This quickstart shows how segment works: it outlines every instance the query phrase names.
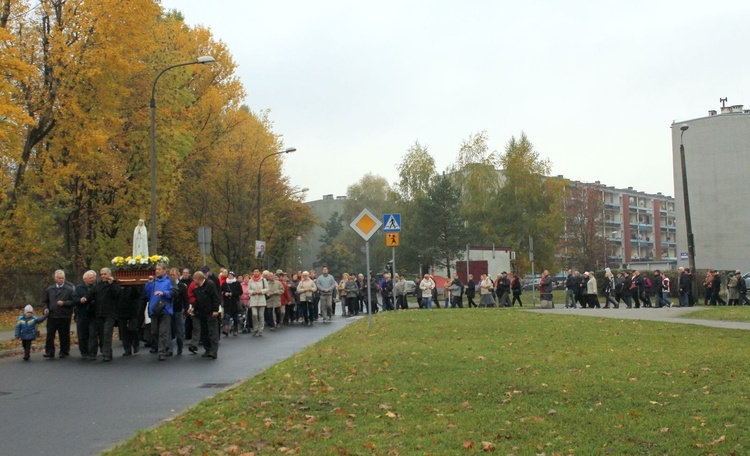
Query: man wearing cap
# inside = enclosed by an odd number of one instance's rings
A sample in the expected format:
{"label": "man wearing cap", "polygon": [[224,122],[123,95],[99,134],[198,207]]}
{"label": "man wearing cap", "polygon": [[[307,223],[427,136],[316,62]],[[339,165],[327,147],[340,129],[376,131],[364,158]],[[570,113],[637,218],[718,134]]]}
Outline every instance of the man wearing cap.
{"label": "man wearing cap", "polygon": [[728,273],[727,292],[727,306],[737,306],[739,302],[739,291],[738,286],[741,273],[738,271],[734,273],[730,272]]}

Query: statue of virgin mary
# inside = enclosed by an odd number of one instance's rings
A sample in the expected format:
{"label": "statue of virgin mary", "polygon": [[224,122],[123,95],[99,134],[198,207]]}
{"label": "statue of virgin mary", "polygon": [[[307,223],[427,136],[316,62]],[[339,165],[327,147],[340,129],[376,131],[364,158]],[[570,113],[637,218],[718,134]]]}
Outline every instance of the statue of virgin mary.
{"label": "statue of virgin mary", "polygon": [[133,252],[132,257],[135,258],[139,255],[143,258],[148,257],[148,240],[147,229],[145,225],[145,221],[143,219],[139,219],[138,223],[134,230],[133,241]]}

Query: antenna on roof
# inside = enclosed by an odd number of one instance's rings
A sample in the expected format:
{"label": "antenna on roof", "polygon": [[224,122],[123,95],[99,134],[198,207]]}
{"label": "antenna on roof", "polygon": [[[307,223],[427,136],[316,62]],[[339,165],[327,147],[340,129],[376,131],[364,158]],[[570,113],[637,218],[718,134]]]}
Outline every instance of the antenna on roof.
{"label": "antenna on roof", "polygon": [[726,98],[720,98],[720,103],[722,103],[722,107],[726,107],[725,104],[728,100],[728,98],[724,97]]}

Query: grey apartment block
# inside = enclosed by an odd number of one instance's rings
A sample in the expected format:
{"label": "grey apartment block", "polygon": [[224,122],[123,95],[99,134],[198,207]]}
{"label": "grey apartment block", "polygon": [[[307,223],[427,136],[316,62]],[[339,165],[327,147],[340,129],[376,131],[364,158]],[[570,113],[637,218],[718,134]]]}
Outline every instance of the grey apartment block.
{"label": "grey apartment block", "polygon": [[685,152],[685,163],[689,201],[695,245],[695,263],[697,269],[713,268],[721,270],[740,269],[744,272],[750,270],[750,219],[747,208],[747,189],[750,176],[750,110],[745,110],[742,105],[722,107],[720,112],[710,110],[708,116],[690,120],[676,121],[672,124],[672,144],[675,197],[677,213],[677,238],[678,266],[688,267],[688,254],[682,171],[680,161],[681,126],[689,127],[682,136]]}

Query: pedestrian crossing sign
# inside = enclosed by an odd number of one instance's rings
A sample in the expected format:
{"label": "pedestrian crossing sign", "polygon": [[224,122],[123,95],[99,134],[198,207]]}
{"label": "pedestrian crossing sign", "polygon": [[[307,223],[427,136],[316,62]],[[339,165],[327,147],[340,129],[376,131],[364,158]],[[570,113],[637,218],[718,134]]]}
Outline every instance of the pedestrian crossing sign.
{"label": "pedestrian crossing sign", "polygon": [[387,233],[385,234],[386,242],[386,246],[388,247],[392,247],[399,246],[400,239],[399,238],[400,233],[396,232],[394,233]]}
{"label": "pedestrian crossing sign", "polygon": [[383,231],[387,233],[395,232],[397,233],[401,231],[401,215],[396,213],[392,214],[383,214]]}

